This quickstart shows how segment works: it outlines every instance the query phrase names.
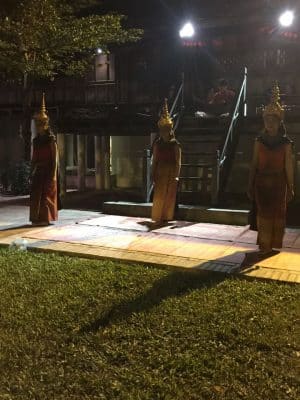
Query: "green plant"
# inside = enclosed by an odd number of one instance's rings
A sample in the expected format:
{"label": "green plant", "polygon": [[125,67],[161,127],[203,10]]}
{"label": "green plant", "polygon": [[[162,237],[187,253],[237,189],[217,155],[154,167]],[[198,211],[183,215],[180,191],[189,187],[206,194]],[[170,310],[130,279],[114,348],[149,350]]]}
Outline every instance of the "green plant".
{"label": "green plant", "polygon": [[9,179],[11,186],[11,190],[12,194],[17,195],[24,195],[29,194],[30,186],[29,182],[30,172],[30,163],[28,162],[22,161],[10,169]]}

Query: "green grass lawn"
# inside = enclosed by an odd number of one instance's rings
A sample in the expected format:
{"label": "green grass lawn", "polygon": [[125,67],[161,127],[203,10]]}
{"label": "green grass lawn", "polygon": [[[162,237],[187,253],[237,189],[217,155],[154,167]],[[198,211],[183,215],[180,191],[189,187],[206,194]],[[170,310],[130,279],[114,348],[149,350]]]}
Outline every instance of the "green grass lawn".
{"label": "green grass lawn", "polygon": [[219,278],[213,281],[196,274],[107,261],[95,261],[41,254],[11,252],[1,249],[0,257],[0,399],[40,400],[105,399],[155,400],[220,399],[279,400],[300,398],[299,372],[300,362],[300,286]]}

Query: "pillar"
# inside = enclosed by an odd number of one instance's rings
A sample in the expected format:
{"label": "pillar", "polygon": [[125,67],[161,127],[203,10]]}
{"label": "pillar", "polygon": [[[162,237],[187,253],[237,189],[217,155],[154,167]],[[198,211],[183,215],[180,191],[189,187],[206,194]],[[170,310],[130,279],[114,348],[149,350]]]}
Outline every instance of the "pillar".
{"label": "pillar", "polygon": [[85,135],[77,135],[77,143],[78,163],[77,177],[78,179],[78,190],[83,192],[86,188],[86,183],[85,179],[86,173],[86,139]]}
{"label": "pillar", "polygon": [[96,190],[100,190],[104,188],[103,181],[103,176],[102,171],[103,173],[102,162],[102,154],[101,137],[99,136],[95,136],[95,186]]}
{"label": "pillar", "polygon": [[109,190],[111,185],[110,184],[110,161],[111,163],[110,156],[110,136],[103,136],[101,137],[102,145],[102,163],[104,175],[104,188],[105,190]]}
{"label": "pillar", "polygon": [[60,192],[61,197],[65,196],[67,187],[66,180],[66,136],[63,134],[59,134],[57,135],[58,155],[59,176]]}
{"label": "pillar", "polygon": [[74,136],[73,134],[69,134],[65,136],[66,145],[65,143],[66,149],[66,166],[69,167],[74,167]]}

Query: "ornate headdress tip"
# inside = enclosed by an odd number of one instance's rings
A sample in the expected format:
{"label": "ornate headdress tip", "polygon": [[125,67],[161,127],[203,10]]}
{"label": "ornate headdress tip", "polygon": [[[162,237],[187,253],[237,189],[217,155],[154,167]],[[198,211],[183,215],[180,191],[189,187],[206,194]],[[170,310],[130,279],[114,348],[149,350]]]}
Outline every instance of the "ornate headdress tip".
{"label": "ornate headdress tip", "polygon": [[45,122],[49,121],[49,117],[47,113],[45,102],[45,94],[43,91],[41,104],[40,111],[36,113],[35,112],[34,119],[41,121],[45,121]]}
{"label": "ornate headdress tip", "polygon": [[272,91],[271,102],[264,109],[263,113],[263,117],[270,116],[275,116],[279,118],[281,120],[283,120],[284,114],[284,108],[281,106],[280,101],[280,91],[277,80],[273,87]]}
{"label": "ornate headdress tip", "polygon": [[162,112],[161,116],[158,122],[158,126],[159,128],[166,127],[172,128],[173,126],[173,122],[168,110],[168,105],[167,98],[165,98]]}

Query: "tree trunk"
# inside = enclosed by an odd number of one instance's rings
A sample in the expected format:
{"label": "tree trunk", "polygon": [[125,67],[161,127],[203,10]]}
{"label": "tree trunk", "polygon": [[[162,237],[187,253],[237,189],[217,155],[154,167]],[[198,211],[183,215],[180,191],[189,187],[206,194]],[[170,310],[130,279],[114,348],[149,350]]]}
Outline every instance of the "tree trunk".
{"label": "tree trunk", "polygon": [[20,133],[23,138],[24,142],[24,150],[23,152],[25,160],[30,161],[31,145],[31,124],[32,112],[31,108],[32,104],[33,86],[33,82],[30,81],[28,75],[24,72],[23,81],[22,107],[22,119],[20,125]]}

